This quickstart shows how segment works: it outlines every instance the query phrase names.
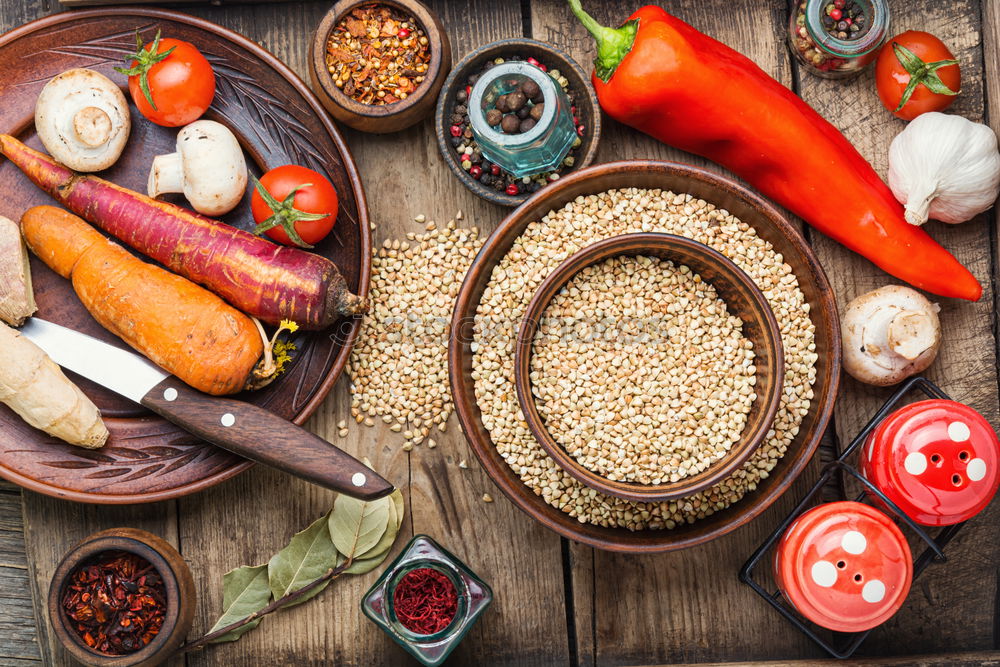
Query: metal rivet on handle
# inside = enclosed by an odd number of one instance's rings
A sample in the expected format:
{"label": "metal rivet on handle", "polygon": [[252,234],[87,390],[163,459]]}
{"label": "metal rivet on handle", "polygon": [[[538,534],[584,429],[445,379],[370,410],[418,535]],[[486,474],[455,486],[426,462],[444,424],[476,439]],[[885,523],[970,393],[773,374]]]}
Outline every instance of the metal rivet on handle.
{"label": "metal rivet on handle", "polygon": [[354,486],[359,487],[363,486],[366,482],[366,474],[358,472],[352,476],[351,480]]}
{"label": "metal rivet on handle", "polygon": [[170,401],[174,401],[178,397],[178,393],[175,388],[169,387],[164,392],[163,396],[165,400]]}
{"label": "metal rivet on handle", "polygon": [[221,418],[221,424],[225,427],[229,427],[235,424],[236,419],[234,415],[230,413],[225,413]]}

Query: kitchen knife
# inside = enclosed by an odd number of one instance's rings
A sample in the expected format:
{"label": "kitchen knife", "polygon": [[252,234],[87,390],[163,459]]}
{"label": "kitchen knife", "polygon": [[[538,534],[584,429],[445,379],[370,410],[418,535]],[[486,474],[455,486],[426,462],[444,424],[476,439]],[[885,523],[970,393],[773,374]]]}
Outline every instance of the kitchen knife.
{"label": "kitchen knife", "polygon": [[386,496],[393,491],[393,486],[366,466],[330,443],[291,422],[249,403],[206,395],[191,388],[138,354],[113,346],[83,333],[34,317],[21,326],[20,332],[41,348],[58,364],[142,405],[193,434],[220,447],[320,485],[366,501]]}

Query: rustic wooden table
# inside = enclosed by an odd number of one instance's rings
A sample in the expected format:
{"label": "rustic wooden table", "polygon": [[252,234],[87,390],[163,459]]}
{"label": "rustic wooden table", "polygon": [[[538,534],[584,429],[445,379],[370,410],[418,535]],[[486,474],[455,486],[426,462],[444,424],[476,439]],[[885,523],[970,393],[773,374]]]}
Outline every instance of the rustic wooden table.
{"label": "rustic wooden table", "polygon": [[[601,552],[563,540],[534,523],[501,496],[475,462],[454,420],[438,448],[403,452],[399,436],[385,428],[353,428],[343,447],[372,459],[379,470],[406,489],[408,514],[402,537],[427,532],[455,552],[494,587],[496,603],[455,653],[451,664],[595,664],[799,660],[814,664],[823,655],[737,580],[737,569],[758,542],[774,527],[816,473],[817,463],[775,507],[747,527],[703,547],[660,556],[634,557]],[[221,610],[221,574],[238,565],[262,562],[331,505],[331,493],[258,466],[234,480],[197,495],[172,502],[128,507],[96,507],[57,501],[0,482],[0,665],[69,664],[48,628],[43,602],[54,565],[73,542],[95,531],[114,526],[135,526],[155,532],[179,547],[193,570],[200,596],[193,634],[207,629]],[[1000,664],[1000,602],[996,590],[1000,561],[1000,501],[968,525],[949,549],[950,563],[925,573],[900,612],[870,637],[859,653],[892,664]],[[778,0],[670,0],[667,9],[742,52],[803,97],[843,131],[883,174],[889,140],[904,126],[883,109],[875,96],[871,71],[847,83],[827,82],[800,71],[785,45],[786,7]],[[357,601],[378,573],[337,582],[316,600],[273,617],[237,643],[213,647],[185,658],[190,665],[279,664],[404,664],[404,653],[360,614]],[[418,229],[412,218],[419,212],[441,221],[462,210],[471,223],[491,230],[507,211],[476,199],[452,178],[438,154],[429,120],[406,132],[384,137],[345,132],[363,177],[379,241]],[[995,216],[994,211],[953,229],[936,223],[928,227],[986,286],[978,304],[943,302],[944,347],[929,376],[998,425],[997,326],[994,288],[998,270]],[[922,29],[939,35],[961,59],[964,89],[951,111],[1000,126],[1000,0],[891,0],[895,30]],[[583,64],[591,59],[591,41],[562,1],[433,0],[451,36],[456,60],[481,43],[525,34],[564,47]],[[330,2],[212,6],[191,4],[188,10],[255,39],[304,76],[310,34]],[[889,281],[875,266],[816,233],[806,231],[842,302]],[[607,122],[598,159],[659,158],[706,164],[701,160],[667,148],[613,122]],[[833,437],[849,438],[888,394],[847,380],[843,385]],[[347,381],[344,377],[308,426],[334,440],[337,420],[349,418]],[[0,25],[5,30],[60,9],[54,0],[0,0]],[[589,1],[590,9],[608,25],[624,18],[631,3]],[[497,498],[491,505],[480,500],[485,491]]]}

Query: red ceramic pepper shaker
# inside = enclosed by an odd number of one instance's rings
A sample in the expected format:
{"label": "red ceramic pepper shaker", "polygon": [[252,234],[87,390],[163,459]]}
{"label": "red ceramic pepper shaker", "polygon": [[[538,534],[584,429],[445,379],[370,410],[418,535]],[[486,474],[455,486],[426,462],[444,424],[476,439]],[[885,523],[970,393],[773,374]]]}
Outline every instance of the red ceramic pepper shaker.
{"label": "red ceramic pepper shaker", "polygon": [[884,514],[871,506],[851,501],[823,504],[804,513],[788,528],[775,552],[774,567],[775,579],[781,592],[797,611],[816,624],[835,631],[860,632],[881,624],[893,615],[903,603],[910,587],[913,565],[910,549],[900,529]]}
{"label": "red ceramic pepper shaker", "polygon": [[884,419],[870,435],[860,455],[860,468],[865,477],[917,523],[930,526],[950,525],[966,521],[985,508],[996,493],[1000,482],[1000,448],[997,436],[985,418],[969,406],[949,400],[925,400],[903,407]]}

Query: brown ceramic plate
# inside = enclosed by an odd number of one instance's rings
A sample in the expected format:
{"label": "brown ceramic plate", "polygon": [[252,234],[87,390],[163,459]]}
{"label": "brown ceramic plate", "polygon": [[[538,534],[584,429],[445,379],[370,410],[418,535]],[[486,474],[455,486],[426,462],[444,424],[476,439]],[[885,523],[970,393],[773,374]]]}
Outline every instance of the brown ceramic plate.
{"label": "brown ceramic plate", "polygon": [[[329,176],[340,197],[340,209],[334,232],[314,250],[336,262],[352,290],[363,295],[368,291],[371,243],[367,208],[358,174],[349,151],[318,101],[300,79],[273,55],[241,36],[202,19],[160,9],[111,8],[66,12],[35,21],[0,36],[0,131],[14,134],[33,147],[44,151],[33,129],[33,108],[38,92],[51,77],[74,66],[96,69],[124,87],[127,79],[113,70],[134,47],[136,27],[148,39],[160,28],[165,35],[194,43],[211,62],[217,78],[216,97],[205,117],[227,124],[241,141],[254,174],[288,163],[305,165]],[[88,381],[73,377],[101,409],[112,436],[104,449],[90,451],[68,446],[26,425],[5,406],[0,405],[0,475],[33,491],[77,501],[114,504],[159,501],[201,490],[237,474],[251,465],[248,461],[200,441],[135,404]],[[266,389],[237,396],[300,424],[318,407],[344,368],[360,321],[345,321],[328,331],[298,336],[299,354],[289,371]],[[69,284],[32,256],[31,264],[39,315],[125,348],[121,341],[103,329],[81,305]],[[153,156],[173,152],[177,129],[159,127],[142,118],[132,105],[133,133],[119,162],[100,176],[143,192]],[[16,221],[29,206],[53,202],[5,160],[0,166],[0,213]],[[224,221],[245,229],[252,225],[248,196]]]}
{"label": "brown ceramic plate", "polygon": [[[452,390],[460,422],[477,458],[504,494],[522,510],[552,530],[572,540],[608,550],[639,553],[675,550],[700,544],[730,532],[759,515],[785,491],[808,464],[831,418],[839,382],[841,350],[839,321],[831,288],[816,258],[800,234],[774,206],[730,180],[698,168],[668,162],[630,161],[598,165],[570,174],[542,190],[508,216],[490,236],[474,262],[459,293],[452,324],[449,363]],[[668,189],[698,197],[728,210],[755,229],[760,237],[772,243],[792,268],[810,307],[810,315],[816,327],[817,374],[812,404],[797,436],[769,476],[737,503],[702,520],[670,530],[631,531],[582,523],[548,504],[525,485],[501,457],[482,422],[471,375],[473,327],[477,307],[495,267],[529,223],[581,195],[628,187]]]}

